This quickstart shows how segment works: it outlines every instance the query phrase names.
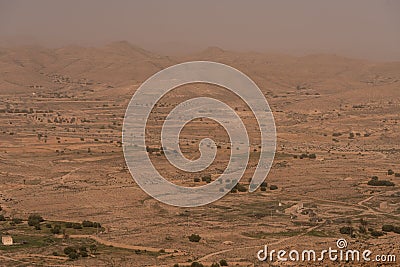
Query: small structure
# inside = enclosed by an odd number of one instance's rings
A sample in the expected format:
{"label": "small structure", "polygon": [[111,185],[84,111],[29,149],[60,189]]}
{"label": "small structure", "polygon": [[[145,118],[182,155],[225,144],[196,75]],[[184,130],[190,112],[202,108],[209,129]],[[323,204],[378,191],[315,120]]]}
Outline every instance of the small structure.
{"label": "small structure", "polygon": [[4,235],[6,236],[2,236],[2,244],[6,246],[14,245],[13,244],[13,240],[11,236],[9,235]]}

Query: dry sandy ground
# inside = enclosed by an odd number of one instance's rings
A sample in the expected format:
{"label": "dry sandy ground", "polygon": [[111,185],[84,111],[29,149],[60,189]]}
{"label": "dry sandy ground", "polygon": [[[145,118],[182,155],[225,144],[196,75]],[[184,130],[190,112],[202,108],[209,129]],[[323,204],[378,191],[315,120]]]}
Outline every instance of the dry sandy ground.
{"label": "dry sandy ground", "polygon": [[[2,251],[3,265],[29,264],[84,266],[170,266],[197,260],[209,265],[222,259],[240,266],[269,266],[257,261],[256,254],[267,243],[274,249],[301,248],[318,249],[334,246],[338,238],[345,237],[351,248],[373,248],[375,254],[399,254],[400,234],[388,233],[378,238],[359,230],[361,219],[367,222],[366,228],[380,230],[383,224],[400,225],[400,178],[387,174],[388,168],[400,174],[400,62],[380,63],[344,58],[332,55],[312,55],[304,57],[231,52],[213,48],[182,58],[170,58],[154,54],[123,42],[99,48],[66,47],[59,49],[47,49],[38,47],[0,48],[0,187],[2,214],[9,218],[27,218],[30,213],[40,213],[46,220],[75,221],[89,220],[101,222],[106,230],[98,239],[121,244],[128,250],[103,250],[94,258],[69,261],[62,257],[51,257],[52,248],[26,248]],[[186,209],[167,206],[152,199],[136,185],[126,167],[121,146],[121,131],[125,108],[139,84],[156,72],[168,66],[190,60],[208,60],[226,63],[244,72],[259,85],[274,112],[278,137],[277,152],[273,167],[266,180],[268,184],[278,185],[278,190],[232,193],[218,201],[203,207]],[[197,84],[178,88],[162,99],[152,114],[147,138],[149,147],[158,147],[162,120],[176,104],[195,96],[213,96],[236,108],[251,136],[251,161],[240,183],[247,186],[258,157],[259,136],[254,117],[242,101],[222,88]],[[199,157],[197,146],[200,138],[209,137],[221,145],[215,163],[196,177],[211,175],[214,181],[229,159],[230,152],[227,136],[223,129],[209,120],[188,123],[181,136],[182,151],[189,158]],[[153,152],[151,159],[159,171],[173,182],[190,186],[205,184],[193,182],[193,176],[177,170],[167,162],[164,156]],[[174,255],[137,253],[130,249],[139,246],[183,252]],[[366,185],[373,175],[394,182],[395,186],[375,187]],[[350,225],[357,231],[353,237],[339,233],[339,228]],[[193,233],[203,237],[199,243],[190,243],[187,237]],[[316,153],[316,159],[299,157],[308,154]],[[14,231],[8,226],[3,226],[2,233]],[[301,204],[308,213],[301,215]]]}

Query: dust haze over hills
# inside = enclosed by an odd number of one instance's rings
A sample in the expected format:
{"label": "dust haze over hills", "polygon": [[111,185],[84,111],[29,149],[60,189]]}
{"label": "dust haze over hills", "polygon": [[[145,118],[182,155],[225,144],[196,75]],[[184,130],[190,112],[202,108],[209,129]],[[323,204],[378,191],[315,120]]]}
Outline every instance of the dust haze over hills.
{"label": "dust haze over hills", "polygon": [[[349,102],[365,101],[389,98],[395,95],[400,79],[400,62],[383,63],[347,58],[333,55],[319,54],[298,57],[278,54],[246,53],[228,51],[215,47],[210,47],[202,51],[185,56],[165,56],[153,53],[125,41],[121,41],[98,47],[67,46],[60,48],[46,48],[38,46],[27,46],[11,48],[2,48],[0,51],[1,91],[10,93],[42,90],[52,90],[57,88],[54,83],[54,74],[62,75],[76,81],[93,83],[95,88],[109,89],[111,91],[124,93],[162,69],[180,62],[195,60],[209,60],[224,63],[242,70],[258,83],[261,88],[277,94],[290,90],[304,87],[320,94],[319,102],[321,107],[327,108],[330,104],[334,105],[342,101]],[[376,91],[379,90],[379,98]]]}
{"label": "dust haze over hills", "polygon": [[320,53],[337,54],[350,57],[389,61],[400,61],[400,55],[400,5],[398,1],[391,0],[377,1],[369,0],[341,1],[320,1],[316,0],[292,1],[213,1],[209,0],[201,1],[112,1],[61,1],[41,0],[33,2],[17,0],[0,3],[0,45],[7,46],[18,44],[33,44],[56,47],[71,45],[101,46],[115,41],[126,40],[133,44],[161,54],[187,54],[202,50],[210,46],[216,46],[226,50],[280,53],[300,55]]}

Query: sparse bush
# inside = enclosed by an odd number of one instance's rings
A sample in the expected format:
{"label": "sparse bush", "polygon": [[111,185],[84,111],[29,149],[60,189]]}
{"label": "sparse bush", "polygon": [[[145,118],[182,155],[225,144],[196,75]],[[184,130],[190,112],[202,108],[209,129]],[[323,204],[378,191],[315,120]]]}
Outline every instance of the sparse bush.
{"label": "sparse bush", "polygon": [[394,186],[395,184],[393,182],[385,180],[380,180],[372,178],[367,184],[371,186]]}
{"label": "sparse bush", "polygon": [[6,221],[6,219],[4,215],[0,214],[0,221]]}
{"label": "sparse bush", "polygon": [[28,225],[30,226],[34,226],[39,224],[39,223],[44,221],[44,219],[38,214],[31,214],[30,216],[29,214],[28,221]]}
{"label": "sparse bush", "polygon": [[68,254],[68,256],[71,260],[75,260],[79,258],[79,255],[75,252],[70,252],[72,253]]}
{"label": "sparse bush", "polygon": [[270,185],[270,190],[277,190],[278,188],[278,186],[274,185]]}
{"label": "sparse bush", "polygon": [[89,246],[89,249],[92,254],[95,254],[97,251],[97,245],[95,244],[93,244]]}
{"label": "sparse bush", "polygon": [[88,255],[87,251],[82,251],[79,253],[81,257],[88,257]]}
{"label": "sparse bush", "polygon": [[343,234],[352,235],[354,232],[354,228],[349,226],[345,226],[340,228],[340,233]]}
{"label": "sparse bush", "polygon": [[395,177],[400,177],[400,173],[395,173]]}
{"label": "sparse bush", "polygon": [[82,223],[82,226],[85,227],[93,227],[94,223],[93,225],[93,222],[86,220],[85,219]]}
{"label": "sparse bush", "polygon": [[191,262],[193,263],[189,266],[194,267],[204,267],[204,265],[198,262]]}
{"label": "sparse bush", "polygon": [[46,228],[52,228],[52,225],[49,223],[47,223],[46,226]]}
{"label": "sparse bush", "polygon": [[60,234],[61,232],[61,226],[57,224],[58,225],[56,225],[50,230],[52,234]]}
{"label": "sparse bush", "polygon": [[247,188],[243,185],[238,183],[236,186],[236,189],[240,192],[246,192],[247,190]]}
{"label": "sparse bush", "polygon": [[400,227],[399,226],[395,226],[393,230],[394,233],[399,234],[400,234]]}
{"label": "sparse bush", "polygon": [[76,253],[77,252],[75,248],[70,246],[69,246],[65,248],[64,249],[64,254],[68,255],[72,253]]}
{"label": "sparse bush", "polygon": [[72,228],[75,229],[82,229],[82,225],[79,223],[73,223]]}
{"label": "sparse bush", "polygon": [[266,191],[268,189],[265,187],[260,187],[261,192],[262,191]]}
{"label": "sparse bush", "polygon": [[389,169],[387,173],[389,175],[393,175],[394,173],[395,172],[391,169]]}
{"label": "sparse bush", "polygon": [[379,231],[373,230],[372,232],[371,230],[371,235],[375,237],[379,237],[384,235],[386,233]]}
{"label": "sparse bush", "polygon": [[200,178],[194,178],[194,182],[200,182]]}
{"label": "sparse bush", "polygon": [[179,264],[177,263],[172,266],[174,267],[179,267]]}
{"label": "sparse bush", "polygon": [[201,239],[200,235],[196,234],[193,234],[188,237],[190,242],[199,242]]}
{"label": "sparse bush", "polygon": [[221,266],[228,266],[228,264],[226,260],[222,259],[222,261],[221,259],[219,263],[220,265]]}
{"label": "sparse bush", "polygon": [[220,267],[220,264],[218,263],[214,263],[209,267]]}
{"label": "sparse bush", "polygon": [[383,225],[382,227],[382,231],[387,232],[392,232],[394,230],[394,226],[392,225]]}
{"label": "sparse bush", "polygon": [[13,218],[12,221],[14,224],[20,224],[24,221],[22,219],[18,218]]}
{"label": "sparse bush", "polygon": [[316,159],[316,155],[317,154],[313,153],[309,155],[309,158],[312,159]]}

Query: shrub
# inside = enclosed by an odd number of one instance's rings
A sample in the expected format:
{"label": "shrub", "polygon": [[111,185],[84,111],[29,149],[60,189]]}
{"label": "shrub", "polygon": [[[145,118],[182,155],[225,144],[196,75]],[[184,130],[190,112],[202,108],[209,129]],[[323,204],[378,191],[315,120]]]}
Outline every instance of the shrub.
{"label": "shrub", "polygon": [[379,237],[384,235],[384,232],[373,230],[372,232],[371,230],[371,235],[375,237]]}
{"label": "shrub", "polygon": [[21,224],[23,222],[22,219],[18,218],[13,218],[12,221],[14,224]]}
{"label": "shrub", "polygon": [[262,191],[266,191],[266,187],[260,187],[261,192]]}
{"label": "shrub", "polygon": [[354,228],[349,226],[345,226],[340,228],[340,233],[343,234],[352,235],[354,232]]}
{"label": "shrub", "polygon": [[394,173],[394,171],[390,169],[389,169],[387,173],[389,175],[393,175]]}
{"label": "shrub", "polygon": [[188,237],[190,242],[198,242],[202,239],[201,238],[198,234],[193,234]]}
{"label": "shrub", "polygon": [[267,182],[263,181],[265,182],[262,182],[260,186],[263,187],[267,187]]}
{"label": "shrub", "polygon": [[0,221],[6,221],[6,219],[4,215],[0,214]]}
{"label": "shrub", "polygon": [[395,177],[400,177],[400,173],[395,173]]}
{"label": "shrub", "polygon": [[179,264],[177,263],[172,266],[174,267],[179,267]]}
{"label": "shrub", "polygon": [[36,224],[35,226],[35,230],[41,230],[41,228],[40,224]]}
{"label": "shrub", "polygon": [[61,226],[60,225],[56,225],[50,230],[52,234],[60,234],[61,232]]}
{"label": "shrub", "polygon": [[394,233],[399,234],[400,234],[400,227],[399,226],[395,226],[393,230]]}
{"label": "shrub", "polygon": [[52,228],[52,225],[49,223],[47,223],[46,226],[46,228]]}
{"label": "shrub", "polygon": [[92,254],[96,253],[97,252],[97,248],[96,244],[93,244],[89,246],[89,249]]}
{"label": "shrub", "polygon": [[81,256],[82,257],[88,257],[88,253],[86,251],[82,251],[79,253]]}
{"label": "shrub", "polygon": [[73,223],[71,222],[66,222],[65,225],[66,228],[72,228],[73,227]]}
{"label": "shrub", "polygon": [[316,159],[316,155],[317,154],[313,153],[309,155],[309,158],[312,159]]}
{"label": "shrub", "polygon": [[82,225],[79,223],[73,223],[72,227],[74,228],[72,229],[82,229]]}
{"label": "shrub", "polygon": [[278,188],[279,187],[275,185],[271,185],[270,188],[270,190],[277,190]]}
{"label": "shrub", "polygon": [[200,178],[194,178],[194,182],[200,182]]}
{"label": "shrub", "polygon": [[28,221],[28,225],[30,226],[34,226],[39,224],[39,223],[44,221],[44,219],[38,214],[31,214],[30,216],[29,214]]}
{"label": "shrub", "polygon": [[237,190],[240,192],[246,192],[247,190],[247,188],[245,186],[238,183],[236,186]]}
{"label": "shrub", "polygon": [[65,248],[64,247],[64,252],[67,256],[68,255],[72,253],[76,253],[77,252],[75,248],[70,246],[69,246]]}
{"label": "shrub", "polygon": [[394,226],[392,225],[383,225],[382,227],[382,231],[387,232],[392,232],[394,230]]}
{"label": "shrub", "polygon": [[82,223],[82,226],[85,227],[93,227],[93,222],[86,220],[85,219]]}
{"label": "shrub", "polygon": [[193,263],[189,266],[194,267],[204,267],[204,265],[198,262],[191,262]]}
{"label": "shrub", "polygon": [[220,267],[220,264],[218,263],[214,263],[209,267]]}
{"label": "shrub", "polygon": [[222,261],[221,259],[219,263],[220,265],[221,266],[228,266],[228,264],[226,260],[222,259]]}
{"label": "shrub", "polygon": [[385,180],[381,180],[375,179],[374,178],[369,181],[368,182],[367,184],[371,186],[394,186],[395,184],[393,182]]}
{"label": "shrub", "polygon": [[72,253],[68,254],[68,256],[71,260],[75,260],[79,258],[79,255],[75,252],[70,252]]}

